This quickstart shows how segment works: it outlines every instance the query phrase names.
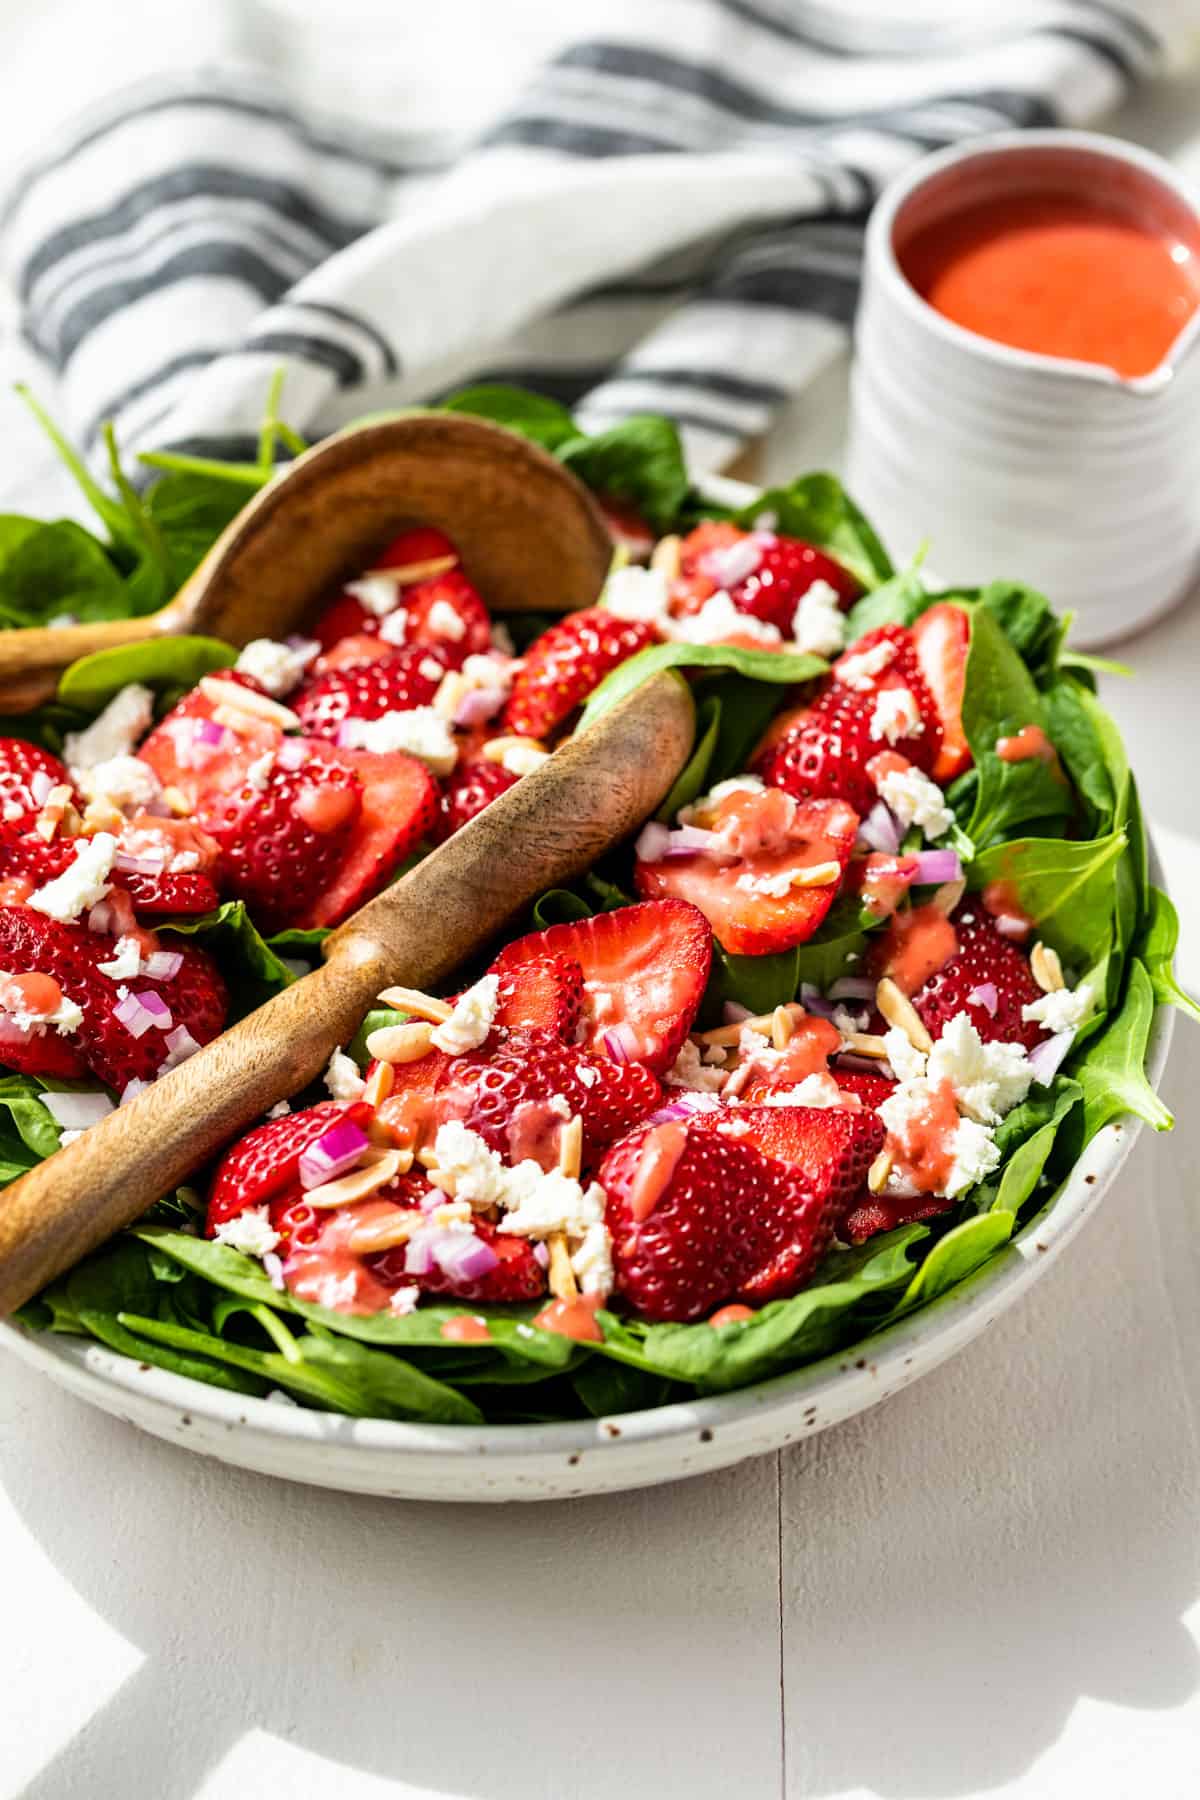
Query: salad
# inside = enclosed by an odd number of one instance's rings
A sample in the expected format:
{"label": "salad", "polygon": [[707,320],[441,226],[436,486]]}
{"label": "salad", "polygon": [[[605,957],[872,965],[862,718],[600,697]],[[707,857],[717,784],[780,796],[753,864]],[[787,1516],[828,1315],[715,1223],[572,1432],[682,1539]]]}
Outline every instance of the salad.
{"label": "salad", "polygon": [[[451,402],[536,437],[594,487],[615,534],[614,567],[599,605],[558,619],[493,619],[443,533],[420,527],[392,540],[287,643],[170,639],[82,658],[47,707],[0,723],[0,1177],[10,1182],[314,965],[327,931],[657,669],[677,668],[697,699],[696,745],[658,816],[577,885],[542,895],[523,929],[439,995],[389,988],[314,1089],[276,1107],[195,1179],[22,1310],[26,1327],[92,1337],[123,1354],[240,1392],[349,1414],[460,1423],[602,1416],[756,1382],[846,1346],[930,1301],[978,1269],[1043,1207],[1098,1129],[1129,1112],[1164,1130],[1172,1121],[1144,1074],[1155,1005],[1169,1001],[1200,1017],[1170,973],[1178,921],[1149,879],[1137,789],[1093,673],[1043,596],[1016,583],[935,594],[915,567],[899,571],[834,479],[811,475],[731,510],[690,487],[670,424],[643,418],[587,439],[552,401],[491,387]],[[274,407],[256,465],[171,458],[143,499],[117,467],[119,502],[88,484],[110,536],[27,521],[0,573],[0,609],[14,622],[160,604],[275,462]],[[40,532],[44,593],[13,562]],[[71,535],[55,590],[54,532]]]}

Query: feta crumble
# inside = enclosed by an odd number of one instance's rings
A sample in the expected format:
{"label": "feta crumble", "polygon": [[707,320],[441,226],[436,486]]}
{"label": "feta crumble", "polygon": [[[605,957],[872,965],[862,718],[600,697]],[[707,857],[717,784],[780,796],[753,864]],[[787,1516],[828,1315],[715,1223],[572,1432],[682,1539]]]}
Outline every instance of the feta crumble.
{"label": "feta crumble", "polygon": [[795,649],[800,652],[827,658],[838,655],[844,649],[846,638],[846,623],[837,592],[827,581],[819,580],[812,584],[799,601],[792,623],[792,635]]}
{"label": "feta crumble", "polygon": [[466,623],[457,609],[444,599],[439,598],[430,606],[425,622],[428,629],[434,636],[456,643],[462,641],[466,634],[467,628]]}
{"label": "feta crumble", "polygon": [[381,620],[396,607],[399,597],[400,585],[397,579],[386,574],[379,573],[347,583],[344,590],[360,602],[364,609]]}
{"label": "feta crumble", "polygon": [[774,1089],[764,1095],[760,1103],[772,1107],[796,1107],[833,1108],[845,1106],[847,1102],[834,1077],[828,1073],[816,1072],[807,1076],[799,1083],[789,1088]]}
{"label": "feta crumble", "polygon": [[547,760],[550,753],[533,742],[524,743],[514,741],[504,746],[499,760],[502,767],[508,772],[520,778],[532,773]]}
{"label": "feta crumble", "polygon": [[259,1259],[275,1250],[280,1241],[279,1235],[270,1222],[269,1209],[265,1206],[250,1208],[238,1215],[221,1223],[214,1234],[218,1243]]}
{"label": "feta crumble", "polygon": [[344,721],[339,732],[339,743],[342,747],[367,750],[380,754],[403,752],[422,762],[436,776],[446,776],[454,770],[458,756],[458,748],[450,727],[433,707],[420,707],[405,711],[390,711],[373,720],[350,718]]}
{"label": "feta crumble", "polygon": [[484,1209],[505,1204],[510,1173],[497,1153],[490,1149],[481,1137],[457,1120],[450,1120],[439,1127],[434,1145],[436,1166],[429,1171],[429,1182],[443,1192],[467,1199],[475,1208]]}
{"label": "feta crumble", "polygon": [[1026,1097],[1035,1077],[1023,1044],[983,1041],[966,1013],[958,1013],[947,1023],[928,1056],[926,1078],[933,1087],[950,1080],[960,1109],[982,1124],[994,1124]]}
{"label": "feta crumble", "polygon": [[872,739],[894,745],[901,740],[922,734],[924,728],[914,696],[908,687],[882,689],[877,696],[869,724],[869,734]]}
{"label": "feta crumble", "polygon": [[598,1222],[588,1226],[577,1249],[571,1255],[571,1266],[583,1294],[604,1297],[611,1292],[615,1278],[612,1259],[612,1241],[610,1232],[604,1223]]}
{"label": "feta crumble", "polygon": [[236,670],[253,678],[275,699],[282,699],[299,685],[309,665],[319,653],[320,645],[313,640],[294,646],[267,638],[259,638],[248,643],[240,653],[235,666]]}
{"label": "feta crumble", "polygon": [[64,742],[64,759],[78,779],[79,772],[131,753],[152,722],[154,698],[152,691],[141,684],[131,683],[118,692],[93,722],[82,732],[67,735]]}
{"label": "feta crumble", "polygon": [[1094,1006],[1095,994],[1090,984],[1082,983],[1074,989],[1066,988],[1043,994],[1040,999],[1022,1007],[1023,1021],[1037,1023],[1052,1034],[1078,1029],[1090,1016]]}
{"label": "feta crumble", "polygon": [[129,754],[120,754],[87,768],[76,771],[76,784],[87,800],[98,805],[106,805],[122,813],[148,812],[162,802],[162,786],[153,769],[139,757]]}
{"label": "feta crumble", "polygon": [[954,826],[954,815],[946,804],[942,789],[920,770],[912,766],[898,770],[889,770],[876,777],[876,788],[884,802],[896,816],[903,833],[915,824],[931,841],[944,835]]}
{"label": "feta crumble", "polygon": [[767,647],[779,647],[782,643],[782,635],[776,627],[752,614],[739,611],[728,593],[722,589],[705,601],[700,611],[672,622],[671,636],[680,641],[697,644],[714,644],[736,637]]}
{"label": "feta crumble", "polygon": [[503,1220],[503,1231],[516,1235],[542,1239],[563,1232],[569,1237],[582,1237],[591,1225],[603,1222],[605,1195],[598,1183],[591,1182],[585,1189],[578,1180],[555,1171],[545,1172],[535,1163],[527,1160],[510,1173],[524,1177],[521,1186],[514,1182],[510,1206]]}
{"label": "feta crumble", "polygon": [[143,967],[140,942],[135,937],[127,935],[118,939],[111,959],[97,964],[98,970],[115,980],[124,982],[143,974]]}
{"label": "feta crumble", "polygon": [[735,885],[737,889],[755,895],[776,898],[786,898],[791,891],[798,871],[785,869],[771,874],[756,875],[748,871],[736,877]]}
{"label": "feta crumble", "polygon": [[399,606],[383,619],[378,632],[380,640],[395,647],[403,647],[407,641],[408,619],[407,607]]}
{"label": "feta crumble", "polygon": [[669,590],[666,577],[660,570],[631,565],[613,571],[608,577],[600,604],[619,618],[652,624],[663,628],[669,624]]}
{"label": "feta crumble", "polygon": [[324,1076],[325,1085],[331,1098],[339,1104],[348,1105],[358,1100],[364,1091],[366,1085],[354,1060],[341,1049],[336,1049],[332,1055]]}
{"label": "feta crumble", "polygon": [[726,1079],[726,1069],[704,1066],[698,1045],[689,1037],[683,1043],[672,1067],[666,1072],[665,1081],[667,1085],[701,1093],[719,1093]]}
{"label": "feta crumble", "polygon": [[460,995],[449,1017],[435,1028],[430,1039],[433,1046],[453,1058],[480,1047],[486,1040],[492,1028],[498,1004],[499,976],[492,974],[484,977]]}
{"label": "feta crumble", "polygon": [[887,1054],[887,1060],[899,1081],[906,1082],[922,1078],[925,1072],[926,1060],[925,1054],[915,1047],[905,1032],[892,1026],[883,1036]]}
{"label": "feta crumble", "polygon": [[868,650],[847,656],[836,665],[833,671],[835,679],[858,691],[869,691],[878,676],[893,663],[898,652],[895,644],[885,638]]}
{"label": "feta crumble", "polygon": [[100,832],[90,839],[78,839],[74,860],[61,875],[34,892],[28,899],[27,905],[60,922],[70,922],[105,898],[111,889],[108,880],[117,852],[117,840],[111,833]]}

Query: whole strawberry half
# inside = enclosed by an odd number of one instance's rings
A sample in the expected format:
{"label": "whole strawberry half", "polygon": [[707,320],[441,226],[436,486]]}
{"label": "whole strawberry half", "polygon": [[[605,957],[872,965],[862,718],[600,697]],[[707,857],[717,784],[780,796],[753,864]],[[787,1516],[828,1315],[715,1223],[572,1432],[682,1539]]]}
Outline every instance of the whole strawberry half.
{"label": "whole strawberry half", "polygon": [[153,873],[130,871],[114,871],[113,884],[124,888],[129,894],[137,913],[148,917],[201,915],[216,907],[219,900],[218,890],[209,876],[195,871]]}
{"label": "whole strawberry half", "polygon": [[515,784],[518,777],[497,763],[473,761],[461,763],[445,782],[441,796],[436,837],[439,842],[443,841],[481,812],[502,793]]}
{"label": "whole strawberry half", "polygon": [[658,640],[658,632],[647,623],[622,619],[598,606],[568,615],[530,644],[501,719],[504,732],[544,739],[573,716],[604,677],[626,660]]}
{"label": "whole strawberry half", "polygon": [[332,1102],[324,1103],[268,1121],[246,1134],[221,1159],[214,1178],[207,1211],[206,1233],[213,1237],[218,1227],[251,1208],[261,1206],[290,1189],[299,1187],[299,1157],[347,1112]]}
{"label": "whole strawberry half", "polygon": [[371,721],[391,712],[401,712],[429,706],[449,665],[436,647],[426,645],[412,645],[399,649],[387,658],[329,670],[308,683],[294,703],[305,734],[336,742],[342,724],[349,718]]}
{"label": "whole strawberry half", "polygon": [[55,879],[75,860],[77,840],[67,837],[55,837],[48,842],[34,832],[19,833],[12,827],[0,826],[0,879],[25,877],[36,887]]}
{"label": "whole strawberry half", "polygon": [[941,602],[920,616],[913,627],[914,645],[923,680],[936,709],[941,727],[941,744],[931,774],[943,785],[970,767],[972,757],[963,726],[962,707],[970,632],[969,618],[961,607]]}
{"label": "whole strawberry half", "polygon": [[324,647],[317,673],[341,664],[377,660],[399,646],[436,646],[448,667],[459,668],[468,655],[487,651],[491,641],[490,617],[476,588],[458,569],[400,589],[395,609],[384,616],[392,621],[386,642],[380,636],[384,621],[348,592],[335,602],[318,623],[316,634]]}
{"label": "whole strawberry half", "polygon": [[74,795],[74,788],[68,771],[59,759],[37,745],[14,738],[0,738],[0,825],[18,834],[31,831],[36,823],[47,793],[51,787],[66,785]]}
{"label": "whole strawberry half", "polygon": [[584,986],[583,1043],[597,1055],[636,1062],[659,1074],[670,1067],[698,1012],[712,965],[712,932],[702,912],[684,900],[668,898],[622,908],[525,936],[508,945],[491,967],[506,978],[518,966],[549,955],[566,958],[581,967]]}
{"label": "whole strawberry half", "polygon": [[[531,1122],[533,1109],[540,1113],[560,1096],[571,1112],[582,1117],[585,1164],[614,1139],[633,1127],[660,1103],[662,1090],[655,1076],[636,1062],[622,1067],[577,1047],[565,1045],[553,1032],[543,1029],[513,1030],[503,1042],[452,1059],[444,1070],[435,1102],[443,1116],[459,1118],[501,1155],[516,1160],[533,1152],[521,1146],[522,1121]],[[547,1123],[562,1115],[551,1107]]]}
{"label": "whole strawberry half", "polygon": [[203,812],[204,827],[220,846],[219,879],[226,894],[243,899],[262,930],[275,931],[305,919],[313,896],[322,892],[339,872],[362,810],[363,788],[355,771],[344,762],[313,757],[296,769],[272,767],[265,787],[248,783]]}
{"label": "whole strawberry half", "polygon": [[[885,643],[893,651],[892,658],[876,675],[863,678],[870,684],[859,691],[869,694],[874,704],[879,695],[890,690],[905,689],[912,695],[920,723],[920,729],[898,739],[895,747],[925,773],[933,772],[941,755],[943,736],[941,714],[925,679],[913,632],[898,624],[892,624],[867,632],[832,666],[833,687],[845,686],[839,675],[854,664],[852,660],[870,653]],[[888,748],[890,739],[878,732],[872,740],[877,750]],[[826,689],[817,701],[817,709],[830,702],[830,690]]]}
{"label": "whole strawberry half", "polygon": [[906,1198],[868,1194],[863,1195],[847,1215],[839,1229],[840,1234],[848,1243],[859,1244],[873,1236],[909,1223],[925,1220],[949,1211],[956,1203],[953,1199],[926,1194]]}
{"label": "whole strawberry half", "polygon": [[695,1128],[712,1130],[742,1144],[751,1144],[763,1154],[796,1168],[826,1194],[827,1221],[831,1233],[863,1190],[871,1164],[883,1146],[886,1129],[873,1111],[863,1109],[762,1106],[749,1105],[697,1115]]}
{"label": "whole strawberry half", "polygon": [[612,1237],[616,1289],[640,1315],[655,1321],[691,1321],[730,1301],[761,1303],[793,1293],[808,1279],[829,1242],[832,1210],[827,1192],[797,1170],[719,1132],[673,1122],[633,1134],[607,1153],[597,1176],[607,1195],[606,1218]]}
{"label": "whole strawberry half", "polygon": [[584,1005],[584,973],[579,961],[565,955],[549,953],[510,966],[501,973],[494,1027],[506,1030],[544,1029],[551,1032],[565,1044],[575,1041]]}
{"label": "whole strawberry half", "polygon": [[[990,917],[982,908],[975,895],[952,918],[958,945],[955,954],[912,995],[913,1004],[933,1039],[939,1037],[946,1024],[958,1013],[965,1012],[983,1041],[1021,1042],[1030,1050],[1045,1036],[1041,1025],[1022,1020],[1022,1008],[1043,998],[1024,951],[997,931]],[[996,989],[994,1007],[990,989]],[[984,999],[976,997],[983,988]]]}
{"label": "whole strawberry half", "polygon": [[312,926],[335,926],[392,880],[403,862],[435,829],[438,818],[438,788],[428,770],[417,759],[399,752],[382,753],[337,749],[318,741],[313,746],[313,762],[323,757],[352,769],[361,784],[361,808],[330,879],[319,893],[310,893],[296,922]]}

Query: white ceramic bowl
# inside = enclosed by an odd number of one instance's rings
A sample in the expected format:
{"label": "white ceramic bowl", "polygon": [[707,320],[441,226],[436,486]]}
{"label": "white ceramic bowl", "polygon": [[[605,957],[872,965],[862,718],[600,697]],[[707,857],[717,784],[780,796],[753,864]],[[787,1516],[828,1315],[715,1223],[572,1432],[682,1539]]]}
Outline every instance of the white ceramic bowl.
{"label": "white ceramic bowl", "polygon": [[1197,218],[1196,200],[1170,164],[1135,146],[1090,133],[1034,130],[974,140],[925,157],[889,186],[872,213],[868,229],[852,382],[848,486],[896,557],[915,553],[929,521],[939,521],[930,554],[947,583],[978,584],[1002,575],[1027,580],[1078,617],[1073,637],[1081,646],[1107,643],[1148,623],[1179,600],[1193,583],[1200,560],[1200,312],[1194,317],[1158,370],[1128,381],[1096,365],[1033,354],[979,337],[942,317],[908,284],[896,256],[897,237],[935,222],[963,202],[1013,191],[1014,183],[1088,183],[1147,196],[1165,214]]}

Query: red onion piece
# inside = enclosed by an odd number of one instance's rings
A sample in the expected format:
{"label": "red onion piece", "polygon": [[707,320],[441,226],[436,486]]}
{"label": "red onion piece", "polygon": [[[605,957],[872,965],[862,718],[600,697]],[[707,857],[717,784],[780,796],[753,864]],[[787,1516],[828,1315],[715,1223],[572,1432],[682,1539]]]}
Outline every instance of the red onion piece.
{"label": "red onion piece", "polygon": [[165,867],[167,858],[165,851],[142,855],[134,855],[119,850],[114,859],[114,866],[118,871],[154,875],[162,872]]}
{"label": "red onion piece", "polygon": [[343,1117],[303,1152],[299,1160],[299,1173],[302,1186],[307,1189],[335,1179],[357,1165],[369,1145],[369,1140],[357,1125]]}
{"label": "red onion piece", "polygon": [[835,1069],[839,1068],[854,1072],[881,1075],[890,1080],[897,1079],[888,1061],[863,1057],[852,1052],[843,1052],[833,1058]]}
{"label": "red onion piece", "polygon": [[262,1259],[263,1269],[274,1288],[281,1292],[285,1290],[285,1284],[282,1261],[276,1252],[267,1252]]}
{"label": "red onion piece", "polygon": [[985,982],[972,989],[967,996],[968,1002],[978,1005],[988,1012],[989,1016],[994,1017],[998,1009],[999,994],[996,984],[992,982]]}
{"label": "red onion piece", "polygon": [[168,1033],[165,1039],[168,1055],[157,1071],[159,1075],[168,1073],[192,1055],[198,1052],[201,1047],[185,1026],[181,1025]]}
{"label": "red onion piece", "polygon": [[718,588],[728,590],[739,585],[757,571],[762,561],[762,546],[753,536],[748,535],[727,546],[707,553],[699,562],[699,570],[717,584]]}
{"label": "red onion piece", "polygon": [[152,979],[161,980],[169,980],[177,975],[183,964],[182,952],[168,951],[155,951],[147,958],[143,966],[143,972]]}
{"label": "red onion piece", "polygon": [[434,1241],[442,1234],[439,1228],[425,1228],[414,1233],[408,1241],[405,1252],[404,1268],[406,1274],[421,1276],[430,1274],[434,1269],[433,1247]]}
{"label": "red onion piece", "polygon": [[488,722],[501,710],[507,697],[505,691],[499,688],[482,687],[473,689],[462,698],[455,711],[453,721],[456,726],[467,728]]}
{"label": "red onion piece", "polygon": [[802,983],[799,996],[801,1004],[806,1012],[823,1019],[832,1020],[835,1008],[831,1000],[822,995],[819,989],[810,983]]}
{"label": "red onion piece", "polygon": [[865,1001],[873,1001],[876,993],[876,983],[868,977],[844,976],[837,979],[830,987],[828,997],[834,1001],[856,1000]]}
{"label": "red onion piece", "polygon": [[694,826],[682,826],[669,832],[667,845],[664,854],[669,857],[699,854],[729,854],[717,832]]}
{"label": "red onion piece", "polygon": [[544,1242],[536,1242],[533,1247],[533,1253],[534,1259],[542,1269],[546,1269],[549,1265],[549,1248]]}
{"label": "red onion piece", "polygon": [[901,835],[898,822],[888,807],[881,800],[859,825],[858,839],[870,849],[889,855],[899,854]]}
{"label": "red onion piece", "polygon": [[1076,1034],[1073,1028],[1055,1034],[1039,1043],[1028,1055],[1029,1064],[1034,1069],[1036,1082],[1041,1085],[1050,1085],[1070,1050]]}
{"label": "red onion piece", "polygon": [[114,1007],[113,1014],[134,1039],[139,1039],[153,1028],[164,1029],[170,1025],[171,1019],[169,1010],[157,995],[149,995],[166,1013],[165,1025],[154,1009],[144,1003],[147,996],[130,993]]}
{"label": "red onion piece", "polygon": [[947,882],[959,880],[963,874],[958,854],[952,850],[927,850],[916,855],[916,881],[922,885],[940,885]]}
{"label": "red onion piece", "polygon": [[39,808],[45,805],[53,788],[54,784],[48,773],[44,770],[36,770],[30,780],[29,789],[32,800]]}
{"label": "red onion piece", "polygon": [[647,1117],[643,1123],[648,1126],[677,1121],[699,1113],[720,1109],[721,1103],[717,1096],[711,1093],[685,1091]]}
{"label": "red onion piece", "polygon": [[750,1009],[736,1002],[726,1001],[723,1006],[723,1023],[727,1024],[740,1023],[754,1016]]}
{"label": "red onion piece", "polygon": [[445,1230],[433,1246],[433,1259],[444,1275],[452,1282],[471,1282],[481,1279],[498,1266],[499,1259],[494,1250],[473,1232]]}
{"label": "red onion piece", "polygon": [[196,718],[193,723],[193,743],[218,747],[224,743],[226,734],[225,728],[210,718]]}
{"label": "red onion piece", "polygon": [[125,1086],[120,1095],[119,1104],[123,1105],[137,1097],[144,1089],[148,1088],[151,1084],[138,1078],[134,1078]]}
{"label": "red onion piece", "polygon": [[647,863],[655,863],[662,860],[666,853],[671,837],[671,832],[666,825],[651,821],[644,828],[635,843],[635,853],[640,860]]}
{"label": "red onion piece", "polygon": [[622,1065],[626,1064],[635,1056],[639,1046],[636,1034],[627,1023],[622,1022],[603,1033],[602,1040],[606,1053],[613,1062]]}
{"label": "red onion piece", "polygon": [[40,1096],[41,1102],[64,1130],[84,1130],[98,1122],[113,1111],[113,1102],[103,1093],[46,1092]]}

